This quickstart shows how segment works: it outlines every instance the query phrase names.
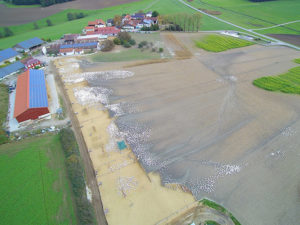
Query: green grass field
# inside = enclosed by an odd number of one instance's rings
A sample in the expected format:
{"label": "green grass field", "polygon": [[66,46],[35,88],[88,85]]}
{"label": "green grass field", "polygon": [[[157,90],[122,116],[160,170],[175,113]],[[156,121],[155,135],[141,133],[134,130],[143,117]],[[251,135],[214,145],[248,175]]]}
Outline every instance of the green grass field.
{"label": "green grass field", "polygon": [[60,224],[77,224],[72,204],[70,187],[67,180],[64,163],[64,157],[58,135],[44,135],[46,136],[30,138],[17,142],[0,146],[0,216],[0,224],[6,225],[29,224],[47,224],[51,225]]}
{"label": "green grass field", "polygon": [[160,58],[160,54],[156,52],[151,52],[151,49],[146,50],[142,51],[140,49],[134,48],[128,48],[130,49],[125,49],[119,52],[100,52],[95,54],[91,56],[91,59],[95,62],[117,62],[126,61],[143,60],[158,59]]}
{"label": "green grass field", "polygon": [[[300,1],[296,0],[280,0],[263,2],[257,3],[246,0],[194,0],[188,3],[197,8],[201,8],[218,11],[223,14],[217,16],[235,24],[251,29],[266,27],[269,27],[275,25],[297,20],[300,20]],[[294,23],[296,24],[287,25],[283,27],[279,27],[270,29],[258,31],[258,32],[263,34],[268,33],[277,33],[296,34],[300,34],[300,23]]]}
{"label": "green grass field", "polygon": [[203,199],[199,202],[202,203],[204,205],[214,209],[221,213],[225,214],[225,215],[229,216],[235,225],[241,225],[239,221],[234,217],[232,213],[231,213],[226,209],[222,206],[210,200],[206,199]]}
{"label": "green grass field", "polygon": [[207,51],[216,52],[220,52],[235,48],[245,47],[246,46],[253,45],[254,43],[249,41],[243,40],[236,38],[228,36],[218,35],[213,34],[211,35],[207,35],[200,39],[195,41],[196,46],[203,49]]}
{"label": "green grass field", "polygon": [[[298,94],[300,94],[300,66],[291,69],[286,73],[276,76],[272,76],[262,77],[253,81],[253,84],[258,87],[269,91],[277,91],[285,93]],[[300,64],[300,58],[295,60],[293,61],[299,64]]]}
{"label": "green grass field", "polygon": [[8,139],[5,132],[4,127],[4,123],[5,123],[8,110],[8,103],[9,99],[8,92],[8,87],[5,85],[1,83],[0,84],[0,145],[7,142],[8,140]]}
{"label": "green grass field", "polygon": [[[160,1],[152,0],[142,0],[140,1],[97,10],[77,10],[69,9],[37,21],[36,22],[40,29],[35,30],[33,22],[21,25],[13,26],[8,27],[14,32],[15,35],[10,37],[0,39],[0,49],[11,47],[17,43],[36,36],[42,38],[48,39],[49,38],[53,40],[61,38],[64,33],[81,33],[83,28],[86,26],[88,21],[100,18],[104,19],[113,18],[114,15],[120,15],[124,13],[133,13],[142,10],[148,11],[151,10],[156,10],[162,14],[169,14],[181,12],[194,13],[194,11],[175,0],[164,0]],[[207,16],[203,16],[201,22],[201,30],[222,30],[226,29],[228,30],[235,29],[231,26],[215,20]],[[80,12],[84,13],[86,17],[81,19],[70,21],[67,20],[67,12],[79,13]],[[48,27],[46,24],[47,19],[51,19],[53,26]],[[3,32],[3,28],[0,28],[0,32]]]}

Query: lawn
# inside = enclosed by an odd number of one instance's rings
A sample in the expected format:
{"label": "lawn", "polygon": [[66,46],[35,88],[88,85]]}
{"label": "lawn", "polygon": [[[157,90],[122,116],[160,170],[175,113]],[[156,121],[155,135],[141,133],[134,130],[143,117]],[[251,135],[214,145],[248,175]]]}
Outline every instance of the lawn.
{"label": "lawn", "polygon": [[[2,49],[11,47],[17,43],[33,37],[36,37],[48,39],[49,38],[53,40],[61,38],[64,33],[81,33],[83,27],[87,25],[88,21],[100,18],[105,19],[112,18],[116,15],[120,15],[124,13],[133,13],[142,10],[148,11],[151,10],[156,10],[162,14],[169,14],[181,12],[191,13],[195,13],[195,11],[180,3],[176,0],[165,0],[161,1],[153,0],[141,0],[141,1],[124,4],[107,8],[96,10],[80,10],[68,9],[35,22],[40,29],[34,29],[34,24],[33,22],[21,25],[13,26],[8,27],[14,32],[15,35],[10,37],[0,39],[0,45]],[[203,16],[201,22],[201,30],[216,30],[233,29],[235,28],[207,16]],[[81,19],[70,21],[67,20],[67,12],[77,13],[82,12],[87,16]],[[46,19],[50,19],[54,26],[46,26]],[[3,28],[0,28],[0,32],[3,32]]]}
{"label": "lawn", "polygon": [[8,111],[8,103],[9,99],[8,92],[8,87],[5,85],[1,83],[0,84],[0,145],[7,142],[8,140],[8,139],[5,132],[4,127],[5,124]]}
{"label": "lawn", "polygon": [[123,49],[119,52],[104,52],[106,53],[100,52],[95,54],[90,58],[95,62],[116,62],[127,61],[142,60],[159,59],[160,57],[160,53],[150,51],[152,50],[150,49],[146,49],[142,51],[140,49],[136,48],[131,48],[127,49]]}
{"label": "lawn", "polygon": [[229,36],[217,35],[213,34],[211,35],[207,35],[200,39],[195,41],[196,46],[203,49],[207,51],[215,52],[219,52],[224,51],[235,48],[245,47],[246,46],[253,45],[254,43],[252,42],[236,38]]}
{"label": "lawn", "polygon": [[2,0],[0,2],[0,4],[2,4],[9,8],[31,8],[40,7],[42,6],[38,4],[32,5],[16,5],[6,2]]}
{"label": "lawn", "polygon": [[[235,24],[251,29],[266,27],[269,27],[274,25],[288,22],[298,20],[300,19],[300,1],[296,0],[282,0],[262,2],[259,3],[251,2],[248,0],[226,0],[228,1],[220,0],[195,0],[188,3],[197,8],[201,8],[218,11],[223,14],[217,16]],[[283,27],[273,28],[272,33],[279,33],[300,34],[300,22],[292,25],[287,25]],[[271,32],[267,30],[257,31],[260,33],[269,33]]]}
{"label": "lawn", "polygon": [[226,209],[222,206],[210,200],[206,199],[203,199],[199,202],[202,203],[204,205],[214,209],[221,213],[222,213],[230,217],[232,221],[235,225],[241,225],[239,221]]}
{"label": "lawn", "polygon": [[21,224],[77,224],[71,197],[70,187],[66,175],[64,163],[64,156],[58,135],[45,135],[41,137],[30,138],[17,142],[0,146],[0,216],[0,224],[10,225]]}
{"label": "lawn", "polygon": [[[258,87],[269,91],[277,91],[285,93],[298,94],[300,94],[300,66],[291,69],[286,73],[280,75],[274,76],[270,76],[262,77],[253,81],[253,84]],[[300,64],[300,58],[295,60],[293,61],[299,64]]]}

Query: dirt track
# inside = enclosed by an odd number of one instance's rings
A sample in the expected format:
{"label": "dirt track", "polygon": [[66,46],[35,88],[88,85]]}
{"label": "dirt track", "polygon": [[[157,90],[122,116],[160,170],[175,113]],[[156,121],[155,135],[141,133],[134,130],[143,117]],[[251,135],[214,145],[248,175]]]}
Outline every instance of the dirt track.
{"label": "dirt track", "polygon": [[81,9],[92,10],[99,9],[122,4],[137,1],[135,0],[112,0],[108,1],[104,0],[75,0],[77,1],[65,2],[67,3],[58,4],[43,8],[8,8],[0,3],[0,26],[8,26],[21,24],[28,23],[33,21],[38,20],[51,15],[59,12],[66,9]]}
{"label": "dirt track", "polygon": [[[62,94],[62,98],[65,103],[67,113],[70,117],[75,135],[79,148],[81,157],[83,161],[85,171],[86,179],[87,184],[90,189],[92,193],[92,202],[95,213],[97,224],[102,225],[107,225],[106,217],[105,216],[101,199],[96,179],[96,175],[90,158],[88,152],[87,146],[81,132],[80,126],[77,118],[74,114],[72,108],[71,103],[62,83],[61,77],[57,75],[57,70],[56,73],[56,78],[55,76],[57,86]],[[55,66],[51,65],[51,69],[55,70]]]}

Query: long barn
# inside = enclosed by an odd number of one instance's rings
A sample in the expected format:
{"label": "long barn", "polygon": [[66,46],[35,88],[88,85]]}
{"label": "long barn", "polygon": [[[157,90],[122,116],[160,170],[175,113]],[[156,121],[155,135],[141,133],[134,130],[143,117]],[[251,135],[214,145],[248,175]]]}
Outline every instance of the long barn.
{"label": "long barn", "polygon": [[49,114],[47,93],[45,79],[44,70],[36,70],[30,69],[25,72],[19,76],[17,82],[15,103],[14,114],[14,118],[16,118],[19,123],[29,120],[34,120],[42,117]]}

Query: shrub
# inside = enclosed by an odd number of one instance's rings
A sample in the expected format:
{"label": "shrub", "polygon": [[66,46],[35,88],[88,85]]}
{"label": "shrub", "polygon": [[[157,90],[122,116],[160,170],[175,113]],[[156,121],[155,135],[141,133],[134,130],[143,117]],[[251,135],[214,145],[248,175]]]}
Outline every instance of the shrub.
{"label": "shrub", "polygon": [[85,15],[81,12],[77,14],[76,12],[76,19],[80,19],[85,17]]}
{"label": "shrub", "polygon": [[101,47],[101,51],[108,52],[106,51],[111,51],[114,47],[115,46],[113,41],[110,40],[106,40],[102,43]]}
{"label": "shrub", "polygon": [[50,19],[48,19],[46,20],[47,26],[52,26],[53,25]]}
{"label": "shrub", "polygon": [[67,18],[69,21],[74,20],[74,17],[73,13],[69,13],[71,12],[67,13]]}
{"label": "shrub", "polygon": [[148,42],[147,41],[143,41],[141,42],[140,42],[138,46],[139,48],[143,48],[143,47],[148,45]]}
{"label": "shrub", "polygon": [[129,42],[125,41],[123,45],[125,48],[130,48],[131,46]]}
{"label": "shrub", "polygon": [[159,52],[161,53],[165,50],[163,48],[159,48]]}
{"label": "shrub", "polygon": [[126,40],[128,43],[131,38],[131,35],[127,32],[121,32],[118,34],[118,38],[121,40],[121,44],[123,40],[123,44]]}
{"label": "shrub", "polygon": [[156,17],[160,14],[156,11],[153,11],[152,13],[152,17]]}
{"label": "shrub", "polygon": [[7,37],[14,35],[13,34],[13,32],[9,29],[11,28],[5,27],[4,30],[4,36]]}
{"label": "shrub", "polygon": [[39,25],[38,27],[37,23],[34,23],[34,29],[37,29],[35,30],[39,29]]}
{"label": "shrub", "polygon": [[134,46],[136,43],[137,42],[133,39],[130,39],[128,43],[132,46]]}
{"label": "shrub", "polygon": [[119,45],[121,44],[121,42],[119,38],[116,38],[113,40],[114,44]]}

